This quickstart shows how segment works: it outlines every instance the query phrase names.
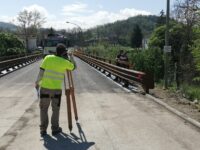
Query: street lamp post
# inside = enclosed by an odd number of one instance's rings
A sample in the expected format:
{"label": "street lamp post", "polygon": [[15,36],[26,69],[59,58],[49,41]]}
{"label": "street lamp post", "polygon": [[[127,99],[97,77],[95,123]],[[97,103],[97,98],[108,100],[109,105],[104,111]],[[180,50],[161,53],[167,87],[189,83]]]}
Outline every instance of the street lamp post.
{"label": "street lamp post", "polygon": [[67,21],[65,22],[68,24],[72,24],[78,27],[78,28],[82,33],[82,28],[77,24]]}
{"label": "street lamp post", "polygon": [[[77,24],[67,21],[65,22],[68,24],[72,24],[78,27],[79,31],[81,33],[81,37],[82,35],[82,28]],[[77,39],[77,35],[76,33],[76,37]],[[82,37],[80,39],[82,40]],[[80,43],[82,44],[82,41]]]}
{"label": "street lamp post", "polygon": [[169,26],[170,10],[170,0],[167,0],[167,4],[166,19],[166,25],[165,40],[164,55],[164,60],[165,58],[164,62],[164,66],[165,64],[164,69],[164,88],[167,89],[168,87],[168,65],[169,61],[168,63],[169,56],[168,56],[171,51],[171,46],[169,46]]}

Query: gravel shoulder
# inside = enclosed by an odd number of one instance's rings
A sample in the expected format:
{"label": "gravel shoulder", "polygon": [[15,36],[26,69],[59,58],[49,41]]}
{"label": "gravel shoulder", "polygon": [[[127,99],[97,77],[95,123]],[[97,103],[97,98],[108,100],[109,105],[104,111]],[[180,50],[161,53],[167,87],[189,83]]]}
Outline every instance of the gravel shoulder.
{"label": "gravel shoulder", "polygon": [[199,122],[200,122],[200,104],[192,102],[185,98],[179,93],[175,93],[168,90],[164,90],[159,87],[156,87],[156,88],[150,91],[150,94],[155,97],[160,99],[162,101],[166,103],[170,106],[178,110],[183,113],[184,113],[193,119],[194,119]]}

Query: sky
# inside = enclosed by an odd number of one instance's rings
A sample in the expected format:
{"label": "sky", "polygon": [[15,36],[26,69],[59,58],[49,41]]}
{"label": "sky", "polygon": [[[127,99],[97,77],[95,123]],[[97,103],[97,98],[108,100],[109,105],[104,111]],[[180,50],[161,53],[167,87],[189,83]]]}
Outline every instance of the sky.
{"label": "sky", "polygon": [[[82,29],[86,29],[100,25],[117,21],[118,20],[124,20],[131,17],[138,15],[159,15],[159,12],[163,9],[165,12],[166,8],[166,0],[81,0],[38,0],[1,0],[0,11],[0,21],[9,22],[17,24],[17,16],[20,11],[26,10],[31,11],[36,10],[40,12],[44,16],[46,21],[43,27],[52,27],[56,29],[67,29],[72,28],[77,26],[75,25],[67,23],[67,21],[76,24],[82,28]],[[171,6],[172,6],[175,0],[171,0]]]}

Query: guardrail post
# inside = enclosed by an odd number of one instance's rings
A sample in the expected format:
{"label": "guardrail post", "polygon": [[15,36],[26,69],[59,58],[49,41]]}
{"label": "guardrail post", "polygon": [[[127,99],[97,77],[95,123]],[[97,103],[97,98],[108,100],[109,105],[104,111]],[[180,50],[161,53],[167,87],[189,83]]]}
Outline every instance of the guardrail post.
{"label": "guardrail post", "polygon": [[109,71],[107,75],[105,76],[110,77],[111,77],[111,73]]}
{"label": "guardrail post", "polygon": [[101,71],[101,67],[98,67],[98,70]]}
{"label": "guardrail post", "polygon": [[124,87],[128,88],[129,84],[130,83],[126,80],[124,80]]}
{"label": "guardrail post", "polygon": [[148,92],[149,94],[149,89],[153,89],[154,87],[154,74],[151,72],[146,72],[145,76],[144,74],[143,83],[143,88],[147,94]]}
{"label": "guardrail post", "polygon": [[143,86],[144,92],[149,94],[149,87],[148,89],[147,85],[143,85],[142,88]]}
{"label": "guardrail post", "polygon": [[105,74],[106,73],[105,69],[101,69],[104,71],[101,72]]}

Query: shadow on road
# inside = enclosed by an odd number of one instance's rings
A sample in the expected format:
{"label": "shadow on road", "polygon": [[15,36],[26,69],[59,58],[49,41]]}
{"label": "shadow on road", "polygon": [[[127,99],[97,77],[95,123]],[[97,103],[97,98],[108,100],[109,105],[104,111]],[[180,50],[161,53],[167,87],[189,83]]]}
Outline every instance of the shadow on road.
{"label": "shadow on road", "polygon": [[44,146],[49,150],[88,150],[91,146],[95,144],[94,142],[87,142],[86,136],[85,135],[82,129],[80,124],[78,122],[77,124],[78,129],[79,133],[79,136],[75,135],[74,133],[68,134],[63,133],[63,132],[53,137],[46,135],[44,138]]}

